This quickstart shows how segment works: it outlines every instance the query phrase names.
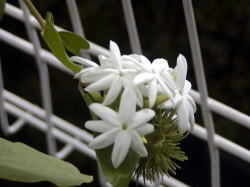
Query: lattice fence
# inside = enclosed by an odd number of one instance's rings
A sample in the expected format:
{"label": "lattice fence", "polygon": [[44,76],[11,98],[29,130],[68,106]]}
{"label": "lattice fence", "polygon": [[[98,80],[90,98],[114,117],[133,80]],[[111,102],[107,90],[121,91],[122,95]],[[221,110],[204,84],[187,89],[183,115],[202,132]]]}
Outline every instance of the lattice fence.
{"label": "lattice fence", "polygon": [[[4,76],[0,65],[0,110],[2,131],[6,136],[17,133],[24,126],[28,124],[46,134],[48,152],[64,160],[72,151],[76,150],[83,154],[95,159],[96,155],[87,145],[93,138],[89,133],[64,120],[53,113],[48,68],[51,66],[67,74],[72,75],[72,73],[63,67],[59,61],[49,52],[41,47],[40,41],[38,35],[39,26],[35,19],[29,13],[21,0],[19,0],[20,7],[13,6],[12,4],[7,4],[5,12],[7,17],[9,16],[23,23],[26,28],[29,42],[4,29],[0,28],[0,44],[3,42],[21,51],[34,57],[37,64],[41,89],[42,108],[4,89]],[[219,149],[223,150],[248,163],[250,162],[250,151],[235,143],[215,133],[212,115],[212,112],[216,113],[243,126],[249,131],[250,125],[250,117],[220,102],[208,97],[206,82],[201,54],[192,4],[192,0],[183,0],[183,6],[191,49],[196,79],[199,92],[192,90],[192,96],[195,100],[200,105],[205,128],[198,125],[195,126],[192,134],[208,143],[211,163],[211,183],[213,187],[220,187],[220,174]],[[121,0],[122,4],[126,27],[128,32],[131,48],[134,53],[142,53],[140,41],[138,34],[132,6],[130,0]],[[69,12],[70,19],[72,23],[74,32],[84,36],[83,27],[79,15],[78,8],[75,0],[66,0],[67,7]],[[157,181],[153,184],[147,182],[146,186],[159,186],[159,182],[169,186],[182,187],[189,185],[171,177],[163,176],[162,181]],[[90,54],[96,56],[100,54],[108,55],[108,51],[104,48],[94,43],[90,42],[91,46],[90,50],[84,55],[87,59]],[[17,119],[14,123],[10,124],[7,117],[9,113]],[[60,151],[56,144],[56,140],[62,141],[65,145]],[[106,183],[102,181],[104,187]]]}

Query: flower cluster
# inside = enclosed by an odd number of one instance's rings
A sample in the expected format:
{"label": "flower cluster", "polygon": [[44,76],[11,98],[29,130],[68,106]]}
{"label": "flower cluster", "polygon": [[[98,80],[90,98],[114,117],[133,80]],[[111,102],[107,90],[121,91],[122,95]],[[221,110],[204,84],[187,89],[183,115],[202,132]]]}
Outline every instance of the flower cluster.
{"label": "flower cluster", "polygon": [[79,79],[81,84],[85,86],[84,90],[89,94],[98,93],[103,96],[101,103],[95,102],[89,105],[90,109],[97,118],[96,120],[87,121],[84,127],[99,134],[90,144],[90,147],[97,149],[103,149],[113,144],[112,157],[112,164],[117,169],[125,159],[130,149],[135,152],[141,157],[147,157],[148,153],[145,143],[147,143],[146,137],[155,131],[156,126],[155,123],[157,116],[156,110],[173,111],[175,112],[171,119],[177,120],[178,132],[183,133],[192,129],[194,122],[194,114],[196,110],[196,105],[189,93],[191,89],[191,83],[186,80],[187,70],[187,62],[183,55],[178,56],[175,68],[170,68],[166,60],[161,58],[156,59],[151,63],[145,56],[133,54],[131,55],[121,55],[119,48],[116,43],[110,41],[110,56],[99,56],[99,64],[84,58],[73,56],[71,60],[82,65],[83,69],[74,76]]}

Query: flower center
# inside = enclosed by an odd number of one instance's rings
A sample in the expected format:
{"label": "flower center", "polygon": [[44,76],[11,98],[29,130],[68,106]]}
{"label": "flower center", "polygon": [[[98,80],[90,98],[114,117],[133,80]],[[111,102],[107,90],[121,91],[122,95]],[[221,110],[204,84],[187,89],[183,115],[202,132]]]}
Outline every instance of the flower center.
{"label": "flower center", "polygon": [[127,124],[123,124],[122,126],[122,130],[127,130],[128,129],[128,125]]}

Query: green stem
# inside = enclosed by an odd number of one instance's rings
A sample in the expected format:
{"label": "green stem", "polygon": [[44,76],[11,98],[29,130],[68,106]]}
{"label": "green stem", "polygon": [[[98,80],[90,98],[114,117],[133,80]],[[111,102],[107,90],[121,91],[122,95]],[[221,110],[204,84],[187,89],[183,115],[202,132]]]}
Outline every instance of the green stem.
{"label": "green stem", "polygon": [[45,22],[43,18],[36,8],[33,4],[31,0],[24,0],[24,2],[27,6],[31,12],[32,14],[36,19],[39,23],[42,28],[42,30],[45,26]]}

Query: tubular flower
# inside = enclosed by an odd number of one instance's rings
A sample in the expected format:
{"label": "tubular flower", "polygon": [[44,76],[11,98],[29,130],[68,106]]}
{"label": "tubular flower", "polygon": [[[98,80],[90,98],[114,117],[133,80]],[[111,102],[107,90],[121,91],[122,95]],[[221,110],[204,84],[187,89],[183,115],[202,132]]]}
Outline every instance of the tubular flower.
{"label": "tubular flower", "polygon": [[143,143],[142,136],[152,133],[154,130],[154,126],[148,122],[155,116],[155,112],[150,109],[143,109],[136,112],[136,95],[130,88],[126,88],[122,94],[119,107],[119,111],[117,112],[106,106],[102,104],[94,103],[89,106],[90,110],[98,116],[101,120],[93,120],[85,122],[85,127],[90,130],[94,131],[101,134],[96,137],[90,144],[89,146],[94,149],[101,149],[113,145],[112,156],[112,163],[115,168],[119,167],[126,157],[128,153],[130,148],[140,156],[142,157],[146,157],[148,153]]}

